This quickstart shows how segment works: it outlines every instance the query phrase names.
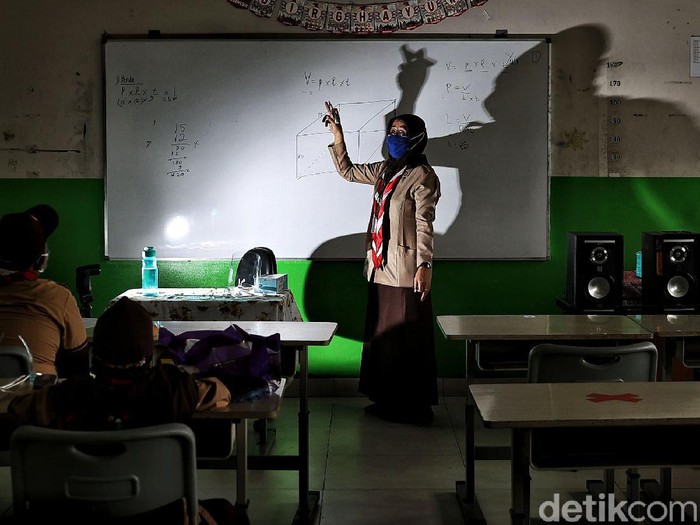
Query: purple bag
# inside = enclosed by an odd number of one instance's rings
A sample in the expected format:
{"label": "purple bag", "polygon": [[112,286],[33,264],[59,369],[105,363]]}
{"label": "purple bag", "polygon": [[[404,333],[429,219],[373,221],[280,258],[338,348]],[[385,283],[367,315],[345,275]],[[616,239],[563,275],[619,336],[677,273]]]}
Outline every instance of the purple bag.
{"label": "purple bag", "polygon": [[158,344],[165,348],[165,356],[171,358],[175,364],[196,368],[195,377],[218,377],[228,386],[234,397],[240,399],[244,394],[264,388],[266,394],[277,386],[281,378],[280,352],[281,348],[281,339],[279,333],[268,336],[252,335],[236,325],[232,325],[223,330],[193,330],[176,335],[165,328],[160,327]]}

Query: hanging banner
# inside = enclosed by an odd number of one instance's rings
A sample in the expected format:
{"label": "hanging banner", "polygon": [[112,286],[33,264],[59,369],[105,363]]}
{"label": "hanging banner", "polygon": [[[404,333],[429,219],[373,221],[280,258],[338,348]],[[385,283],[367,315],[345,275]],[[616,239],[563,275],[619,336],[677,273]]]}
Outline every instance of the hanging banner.
{"label": "hanging banner", "polygon": [[404,0],[396,2],[358,5],[350,3],[339,3],[304,0],[226,0],[232,5],[238,8],[249,10],[257,16],[271,18],[278,7],[276,19],[287,26],[300,26],[310,31],[324,30],[332,33],[357,34],[386,33],[402,30],[414,29],[424,24],[436,24],[448,17],[458,16],[471,8],[483,5],[489,0]]}

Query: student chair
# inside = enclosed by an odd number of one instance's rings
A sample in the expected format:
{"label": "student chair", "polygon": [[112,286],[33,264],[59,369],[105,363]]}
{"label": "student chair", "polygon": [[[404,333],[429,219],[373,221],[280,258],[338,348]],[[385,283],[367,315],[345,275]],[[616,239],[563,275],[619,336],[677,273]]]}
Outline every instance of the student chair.
{"label": "student chair", "polygon": [[102,523],[112,519],[138,516],[158,509],[175,507],[182,514],[180,502],[184,499],[190,523],[197,523],[198,508],[196,474],[195,437],[191,429],[180,422],[133,429],[110,431],[75,431],[51,429],[27,425],[19,426],[11,438],[11,475],[13,498],[13,516],[20,522],[44,519],[48,522],[61,514],[81,523]]}
{"label": "student chair", "polygon": [[[658,361],[658,351],[651,341],[617,346],[599,346],[593,347],[545,343],[534,346],[530,352],[528,360],[528,383],[592,382],[642,382],[655,381]],[[530,461],[534,469],[546,464],[551,467],[551,463],[543,458],[551,455],[550,447],[557,448],[556,440],[545,439],[547,433],[531,432]],[[607,469],[604,474],[603,488],[606,494],[614,493],[614,469]],[[587,486],[589,493],[600,492],[600,481],[588,480]]]}
{"label": "student chair", "polygon": [[0,346],[0,378],[16,378],[23,375],[29,374],[33,366],[30,360],[26,349],[22,346]]}
{"label": "student chair", "polygon": [[94,299],[92,292],[92,288],[91,277],[101,273],[101,268],[99,264],[93,264],[76,267],[76,289],[78,294],[80,305],[80,310],[82,317],[87,318],[92,317],[92,303]]}
{"label": "student chair", "polygon": [[[21,346],[0,346],[0,376],[3,380],[1,384],[7,384],[11,379],[30,374],[33,366],[25,348]],[[10,465],[9,446],[10,437],[17,425],[13,422],[8,420],[0,422],[0,466],[6,466]]]}

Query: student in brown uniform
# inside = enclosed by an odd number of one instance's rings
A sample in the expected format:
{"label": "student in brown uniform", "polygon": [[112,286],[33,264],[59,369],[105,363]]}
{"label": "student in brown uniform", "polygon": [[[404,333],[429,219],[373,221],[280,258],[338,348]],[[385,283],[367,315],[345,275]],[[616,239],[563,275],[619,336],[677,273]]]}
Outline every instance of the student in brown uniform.
{"label": "student in brown uniform", "polygon": [[0,345],[21,345],[20,336],[25,340],[33,357],[36,372],[64,377],[78,373],[86,373],[88,368],[87,336],[76,300],[67,288],[51,280],[40,277],[47,266],[49,254],[47,239],[57,228],[59,220],[57,212],[50,205],[40,204],[20,213],[8,213],[0,218],[0,334],[4,334]]}
{"label": "student in brown uniform", "polygon": [[[68,430],[115,430],[147,426],[172,422],[187,422],[196,411],[228,405],[231,398],[230,391],[216,378],[196,380],[187,372],[172,364],[153,364],[154,346],[154,328],[150,315],[141,305],[127,298],[122,298],[112,306],[98,319],[94,329],[92,374],[76,376],[17,397],[11,402],[8,410],[18,424],[28,424]],[[246,515],[225,499],[216,498],[200,502],[200,522],[207,525],[246,523]],[[175,502],[153,513],[124,520],[132,525],[144,523],[181,523],[180,519],[184,516],[180,502]]]}

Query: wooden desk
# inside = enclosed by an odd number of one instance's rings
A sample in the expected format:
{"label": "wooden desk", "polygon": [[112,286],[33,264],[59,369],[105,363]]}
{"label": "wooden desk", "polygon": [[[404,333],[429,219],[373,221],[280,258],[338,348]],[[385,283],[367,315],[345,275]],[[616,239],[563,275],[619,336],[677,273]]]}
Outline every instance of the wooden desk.
{"label": "wooden desk", "polygon": [[[512,437],[511,510],[513,523],[528,523],[530,515],[529,457],[528,442],[532,429],[566,429],[577,436],[577,441],[598,447],[592,454],[585,454],[586,449],[566,449],[571,444],[562,439],[562,451],[569,452],[567,462],[562,468],[574,466],[604,468],[623,466],[636,467],[673,465],[694,466],[700,465],[700,448],[697,444],[700,433],[700,382],[652,382],[639,383],[478,384],[469,386],[469,390],[487,428],[510,428]],[[646,436],[644,440],[624,439],[641,433]],[[654,443],[672,443],[674,446],[654,446]]]}
{"label": "wooden desk", "polygon": [[[475,381],[475,360],[476,346],[483,341],[493,341],[532,342],[532,346],[539,342],[606,341],[612,344],[619,341],[631,342],[652,339],[652,334],[638,323],[629,318],[619,315],[446,315],[437,317],[437,322],[447,340],[464,340],[466,344],[466,375],[469,385]],[[465,406],[465,482],[457,481],[456,488],[465,521],[483,520],[481,509],[475,494],[474,466],[477,459],[508,459],[510,455],[509,451],[490,447],[476,447],[474,436],[475,417],[473,401],[468,394]]]}
{"label": "wooden desk", "polygon": [[250,296],[234,296],[225,288],[159,288],[156,296],[146,296],[141,289],[130,289],[111,300],[110,305],[122,297],[127,297],[138,302],[150,313],[154,320],[169,321],[236,321],[247,320],[270,321],[302,321],[301,315],[290,289],[278,294]]}
{"label": "wooden desk", "polygon": [[558,314],[554,315],[445,315],[437,317],[438,324],[441,328],[445,337],[450,340],[478,341],[483,340],[545,340],[549,341],[562,340],[642,340],[650,340],[652,334],[628,317],[619,315],[573,315]]}
{"label": "wooden desk", "polygon": [[628,316],[655,336],[664,339],[664,347],[663,358],[660,363],[662,377],[664,381],[672,379],[672,364],[674,356],[680,358],[684,363],[684,340],[688,337],[700,337],[700,315],[688,314],[643,314]]}
{"label": "wooden desk", "polygon": [[[282,345],[298,348],[300,365],[299,378],[298,454],[293,456],[274,456],[262,458],[255,466],[275,470],[299,470],[299,504],[293,524],[312,523],[319,508],[320,491],[309,491],[309,421],[308,398],[308,345],[327,346],[331,341],[337,329],[337,323],[325,322],[247,321],[241,321],[235,323],[251,334],[266,336],[279,333]],[[237,449],[237,457],[231,461],[217,460],[198,461],[198,468],[220,468],[228,466],[238,468],[237,503],[246,504],[245,491],[241,494],[241,486],[245,488],[245,478],[240,479],[247,474],[248,464],[239,463],[250,459],[252,467],[254,458],[248,458],[247,451],[241,455],[241,447],[246,445],[246,419],[275,417],[282,397],[248,403],[235,403],[223,409],[198,414],[197,418],[221,418],[230,419],[239,424],[236,429]],[[225,321],[162,321],[161,325],[176,334],[192,330],[223,330],[232,323]],[[94,327],[95,319],[85,319],[85,324],[89,337]]]}

